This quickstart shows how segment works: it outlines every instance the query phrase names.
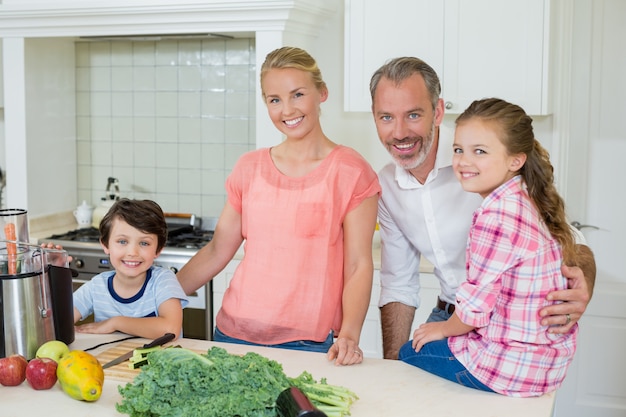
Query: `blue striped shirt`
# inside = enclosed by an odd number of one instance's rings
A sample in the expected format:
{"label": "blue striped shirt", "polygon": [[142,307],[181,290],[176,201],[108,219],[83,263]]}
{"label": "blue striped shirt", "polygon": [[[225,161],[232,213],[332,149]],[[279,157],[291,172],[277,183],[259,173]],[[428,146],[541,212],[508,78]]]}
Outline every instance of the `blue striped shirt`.
{"label": "blue striped shirt", "polygon": [[140,318],[158,316],[158,309],[161,303],[172,298],[180,298],[183,309],[188,303],[188,299],[174,273],[169,269],[153,266],[147,272],[144,284],[138,293],[129,298],[122,298],[114,291],[113,284],[114,271],[109,271],[98,274],[75,291],[73,295],[74,306],[80,313],[83,320],[94,312],[94,321],[98,322],[114,317],[120,316]]}

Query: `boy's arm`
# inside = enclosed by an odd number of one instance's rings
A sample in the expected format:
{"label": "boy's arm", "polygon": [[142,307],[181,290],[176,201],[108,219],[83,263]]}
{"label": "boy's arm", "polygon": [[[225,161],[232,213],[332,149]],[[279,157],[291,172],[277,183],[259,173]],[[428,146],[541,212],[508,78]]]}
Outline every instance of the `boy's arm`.
{"label": "boy's arm", "polygon": [[137,318],[121,316],[114,317],[98,322],[84,324],[76,327],[76,330],[81,333],[88,333],[107,334],[117,331],[132,335],[149,339],[153,339],[162,336],[166,333],[171,333],[176,334],[177,338],[181,336],[182,328],[182,320],[183,316],[181,302],[179,298],[170,298],[159,305],[159,317],[145,317]]}
{"label": "boy's arm", "polygon": [[242,224],[241,215],[228,203],[226,203],[216,226],[212,240],[201,249],[180,269],[176,275],[186,294],[191,294],[214,278],[232,259],[243,241],[241,222]]}

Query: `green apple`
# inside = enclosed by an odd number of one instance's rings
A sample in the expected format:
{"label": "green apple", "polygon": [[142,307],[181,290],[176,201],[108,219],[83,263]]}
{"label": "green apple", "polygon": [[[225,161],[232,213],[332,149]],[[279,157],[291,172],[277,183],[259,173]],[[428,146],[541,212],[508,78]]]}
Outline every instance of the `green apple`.
{"label": "green apple", "polygon": [[36,358],[48,358],[52,359],[57,362],[65,355],[69,353],[70,349],[64,342],[57,340],[54,340],[43,343],[38,349],[36,353]]}

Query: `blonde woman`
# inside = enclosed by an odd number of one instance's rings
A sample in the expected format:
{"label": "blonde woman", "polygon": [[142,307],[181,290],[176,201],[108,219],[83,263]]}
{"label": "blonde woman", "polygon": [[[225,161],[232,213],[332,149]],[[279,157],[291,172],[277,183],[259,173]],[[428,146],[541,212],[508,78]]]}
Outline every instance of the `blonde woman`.
{"label": "blonde woman", "polygon": [[380,188],[376,174],[365,160],[355,151],[332,141],[324,134],[320,122],[320,106],[328,98],[328,90],[315,61],[305,50],[285,46],[268,54],[260,72],[261,90],[271,121],[286,138],[278,146],[251,151],[240,158],[226,182],[228,198],[217,225],[213,240],[194,256],[177,275],[187,293],[191,293],[210,280],[223,269],[244,241],[244,255],[230,283],[217,316],[214,340],[218,341],[324,352],[338,365],[349,365],[363,362],[362,352],[359,346],[360,334],[369,303],[373,276],[372,245]]}

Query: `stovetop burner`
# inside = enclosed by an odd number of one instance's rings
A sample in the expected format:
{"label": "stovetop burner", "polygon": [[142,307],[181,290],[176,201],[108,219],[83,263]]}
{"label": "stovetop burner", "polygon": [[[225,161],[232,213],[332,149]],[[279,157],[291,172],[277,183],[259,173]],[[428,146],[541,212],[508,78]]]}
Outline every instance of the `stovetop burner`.
{"label": "stovetop burner", "polygon": [[[169,247],[193,249],[200,249],[212,239],[214,231],[198,229],[190,225],[171,229],[168,232],[168,238],[165,246]],[[99,243],[99,229],[91,227],[90,228],[83,228],[74,230],[61,234],[56,234],[51,236],[46,240],[70,241],[74,242]]]}
{"label": "stovetop burner", "polygon": [[95,228],[92,227],[88,228],[82,228],[73,230],[65,233],[52,235],[47,239],[56,240],[76,241],[81,242],[90,242],[97,243],[99,240],[99,230]]}
{"label": "stovetop burner", "polygon": [[175,233],[172,231],[168,233],[168,239],[166,243],[166,247],[172,247],[192,249],[200,249],[210,241],[213,237],[213,231],[194,229],[183,232]]}

